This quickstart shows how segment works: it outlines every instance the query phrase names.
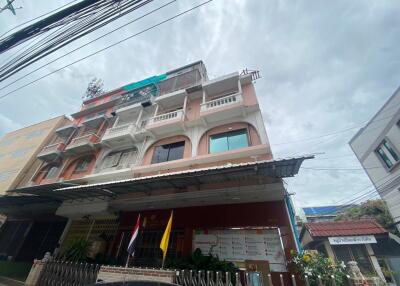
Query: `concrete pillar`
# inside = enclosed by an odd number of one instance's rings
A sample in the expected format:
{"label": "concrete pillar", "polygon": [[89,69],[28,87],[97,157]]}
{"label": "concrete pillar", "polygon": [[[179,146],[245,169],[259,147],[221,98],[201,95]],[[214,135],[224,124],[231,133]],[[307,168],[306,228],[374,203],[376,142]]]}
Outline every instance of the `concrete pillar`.
{"label": "concrete pillar", "polygon": [[140,109],[138,117],[135,124],[137,128],[138,127],[140,126],[140,124],[143,112],[143,108],[141,109]]}
{"label": "concrete pillar", "polygon": [[376,257],[372,248],[370,244],[365,244],[366,249],[369,256],[372,264],[376,272],[381,279],[386,282],[384,275]]}
{"label": "concrete pillar", "polygon": [[333,258],[331,259],[335,259],[335,256],[332,248],[329,242],[330,241],[325,240],[327,241],[324,241],[324,246],[328,255],[328,257]]}
{"label": "concrete pillar", "polygon": [[26,280],[25,283],[26,286],[34,286],[38,285],[39,286],[39,279],[44,267],[44,263],[40,260],[34,260],[34,262]]}

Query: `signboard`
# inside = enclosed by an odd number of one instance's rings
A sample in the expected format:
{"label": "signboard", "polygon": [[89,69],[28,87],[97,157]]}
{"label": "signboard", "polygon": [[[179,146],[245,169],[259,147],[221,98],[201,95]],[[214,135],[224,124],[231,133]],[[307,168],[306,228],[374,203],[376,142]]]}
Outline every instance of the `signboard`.
{"label": "signboard", "polygon": [[364,235],[360,236],[350,236],[334,237],[330,237],[328,238],[331,245],[340,245],[359,244],[366,244],[377,243],[376,239],[374,235]]}
{"label": "signboard", "polygon": [[199,248],[203,254],[210,254],[214,256],[218,256],[220,260],[225,260],[235,262],[243,262],[246,260],[263,260],[269,262],[271,271],[280,272],[287,272],[285,258],[278,229],[252,229],[248,230],[242,229],[224,229],[222,230],[196,230],[193,237],[193,249]]}

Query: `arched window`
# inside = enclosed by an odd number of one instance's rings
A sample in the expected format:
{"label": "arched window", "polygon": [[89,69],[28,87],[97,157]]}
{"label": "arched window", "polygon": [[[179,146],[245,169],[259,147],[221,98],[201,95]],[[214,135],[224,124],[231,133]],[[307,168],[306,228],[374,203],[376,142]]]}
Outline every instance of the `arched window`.
{"label": "arched window", "polygon": [[82,158],[81,158],[76,162],[75,167],[73,173],[74,174],[83,173],[87,171],[89,166],[93,159],[93,156],[87,156]]}
{"label": "arched window", "polygon": [[60,168],[60,166],[58,165],[51,165],[47,167],[47,169],[46,173],[43,178],[44,179],[49,179],[54,178],[58,175]]}
{"label": "arched window", "polygon": [[136,162],[137,153],[137,149],[135,148],[129,148],[131,149],[126,149],[124,150],[111,152],[105,156],[102,162],[102,169],[127,168],[132,164]]}

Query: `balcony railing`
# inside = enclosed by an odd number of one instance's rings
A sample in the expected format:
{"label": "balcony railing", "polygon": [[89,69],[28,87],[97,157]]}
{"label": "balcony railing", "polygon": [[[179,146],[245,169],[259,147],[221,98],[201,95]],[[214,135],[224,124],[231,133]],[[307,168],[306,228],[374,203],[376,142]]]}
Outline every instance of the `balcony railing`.
{"label": "balcony railing", "polygon": [[55,144],[48,145],[43,148],[40,153],[50,153],[63,151],[65,144],[61,142],[57,142],[59,143],[53,143]]}
{"label": "balcony railing", "polygon": [[45,146],[37,156],[39,159],[46,160],[53,160],[59,156],[62,151],[64,151],[65,145],[63,142],[59,142]]}
{"label": "balcony railing", "polygon": [[103,138],[113,136],[111,137],[116,137],[130,133],[132,134],[134,132],[136,128],[134,123],[128,123],[126,124],[125,124],[107,129],[103,137]]}
{"label": "balcony railing", "polygon": [[163,114],[150,118],[148,125],[157,124],[159,123],[182,118],[184,113],[182,108],[178,110],[174,111]]}
{"label": "balcony railing", "polygon": [[66,150],[71,149],[84,145],[88,145],[94,143],[96,143],[99,139],[99,138],[96,134],[92,133],[88,133],[90,134],[87,134],[74,138],[71,142],[67,147]]}
{"label": "balcony railing", "polygon": [[216,99],[202,103],[201,106],[201,111],[207,111],[213,109],[231,105],[237,103],[242,102],[242,94],[240,93],[236,93],[234,94],[233,94]]}

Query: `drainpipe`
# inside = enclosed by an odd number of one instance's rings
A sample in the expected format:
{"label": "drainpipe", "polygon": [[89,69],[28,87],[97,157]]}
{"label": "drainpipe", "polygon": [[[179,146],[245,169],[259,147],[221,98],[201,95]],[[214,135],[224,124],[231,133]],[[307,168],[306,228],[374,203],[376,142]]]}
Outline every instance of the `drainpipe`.
{"label": "drainpipe", "polygon": [[286,208],[289,218],[289,222],[293,233],[293,237],[295,241],[296,246],[296,250],[299,252],[301,252],[303,251],[299,237],[299,234],[296,226],[295,213],[293,209],[289,195],[286,192],[285,197],[285,202]]}

